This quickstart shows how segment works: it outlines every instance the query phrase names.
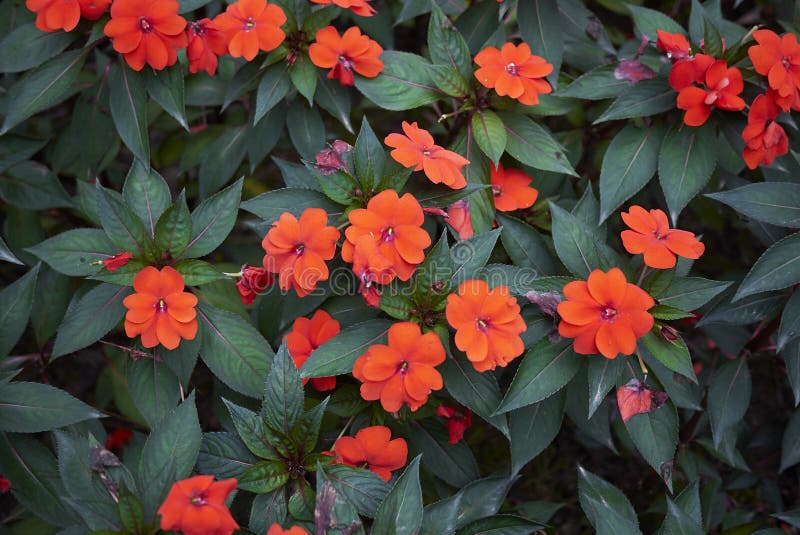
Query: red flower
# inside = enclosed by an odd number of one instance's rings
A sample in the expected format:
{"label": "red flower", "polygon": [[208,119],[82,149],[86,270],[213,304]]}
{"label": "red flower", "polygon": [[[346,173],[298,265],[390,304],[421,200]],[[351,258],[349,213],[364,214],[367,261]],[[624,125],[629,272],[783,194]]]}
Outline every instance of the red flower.
{"label": "red flower", "polygon": [[123,428],[117,428],[108,433],[105,443],[105,448],[109,450],[120,449],[129,443],[133,435],[129,429]]}
{"label": "red flower", "polygon": [[205,71],[211,76],[215,74],[218,64],[218,57],[227,53],[227,41],[225,36],[210,19],[206,18],[197,21],[189,22],[187,28],[188,39],[187,52],[187,58],[189,62],[189,72],[194,73]]}
{"label": "red flower", "polygon": [[449,436],[448,443],[455,444],[463,439],[464,432],[471,426],[471,410],[464,408],[461,409],[451,406],[442,405],[437,408],[436,415],[445,418]]}
{"label": "red flower", "polygon": [[252,305],[257,295],[263,293],[267,287],[274,283],[274,278],[273,274],[263,268],[249,267],[246,264],[242,266],[242,278],[235,284],[241,300],[244,305]]}
{"label": "red flower", "polygon": [[392,262],[381,253],[378,245],[370,235],[362,235],[357,241],[353,250],[353,271],[358,278],[360,283],[359,293],[361,293],[369,306],[378,307],[380,303],[380,295],[375,285],[385,285],[391,283],[395,276]]}
{"label": "red flower", "polygon": [[111,0],[78,0],[81,12],[81,17],[91,21],[98,20],[108,9],[111,4]]}
{"label": "red flower", "polygon": [[447,208],[447,217],[446,221],[456,232],[460,240],[464,240],[473,237],[474,233],[469,208],[469,202],[463,199],[454,203]]}
{"label": "red flower", "polygon": [[704,77],[706,89],[694,86],[686,87],[680,90],[677,100],[677,107],[686,111],[684,118],[684,124],[691,126],[699,126],[705,123],[714,107],[730,111],[738,111],[744,109],[745,103],[738,95],[743,91],[743,82],[741,73],[737,67],[728,68],[726,60],[717,60],[707,70]]}
{"label": "red flower", "polygon": [[239,0],[232,4],[228,5],[225,12],[217,16],[214,20],[215,26],[227,36],[229,54],[234,57],[243,57],[248,61],[252,61],[260,50],[268,52],[278,47],[285,40],[285,34],[281,27],[286,21],[286,15],[279,6],[267,3],[266,0]]}
{"label": "red flower", "polygon": [[293,526],[289,528],[284,530],[279,524],[273,523],[267,531],[266,535],[308,535],[308,532],[303,528],[299,526]]}
{"label": "red flower", "polygon": [[701,54],[696,54],[674,62],[669,75],[669,82],[672,88],[678,91],[697,83],[703,83],[706,72],[711,65],[715,62],[715,58],[709,55]]}
{"label": "red flower", "polygon": [[507,212],[532,207],[538,197],[538,190],[529,186],[533,179],[520,169],[504,169],[502,165],[495,166],[491,163],[491,181],[495,207],[498,211]]}
{"label": "red flower", "polygon": [[0,475],[0,493],[4,493],[9,491],[11,485],[9,480]]}
{"label": "red flower", "polygon": [[[286,336],[287,350],[299,370],[312,353],[320,346],[337,335],[340,331],[340,324],[325,311],[320,309],[310,319],[303,317],[297,318],[294,322],[291,330]],[[314,378],[310,380],[313,387],[319,391],[326,391],[333,390],[336,385],[336,377],[324,377],[322,378]],[[304,378],[303,382],[304,386],[309,380]]]}
{"label": "red flower", "polygon": [[705,247],[691,232],[677,229],[670,229],[666,214],[662,210],[654,209],[647,211],[639,206],[632,206],[628,213],[621,212],[622,219],[631,230],[626,230],[621,233],[621,239],[626,250],[632,254],[639,254],[644,253],[644,264],[650,267],[660,269],[669,269],[676,265],[676,255],[686,258],[697,259],[703,254]]}
{"label": "red flower", "polygon": [[533,55],[528,44],[522,43],[518,46],[507,42],[499,51],[496,47],[490,46],[482,50],[475,56],[474,61],[480,67],[474,73],[477,80],[484,86],[488,88],[494,88],[498,95],[505,96],[518,100],[521,104],[530,105],[539,104],[539,94],[546,94],[551,93],[552,89],[550,85],[544,78],[553,72],[553,66],[540,56]]}
{"label": "red flower", "polygon": [[102,260],[103,264],[108,271],[113,271],[122,267],[128,263],[128,262],[133,256],[131,253],[126,251],[112,256],[106,259]]}
{"label": "red flower", "polygon": [[402,437],[391,440],[391,432],[389,428],[384,426],[363,427],[354,437],[341,437],[335,443],[333,449],[337,457],[335,462],[351,466],[369,469],[386,481],[390,480],[392,471],[400,469],[406,464],[408,452],[407,443]]}
{"label": "red flower", "polygon": [[179,5],[178,0],[115,0],[111,7],[111,20],[105,25],[104,34],[113,40],[113,48],[124,56],[127,63],[134,71],[141,71],[145,64],[149,64],[153,69],[160,70],[175,63],[177,59],[177,50],[186,47],[187,39],[185,32],[186,20],[178,15]]}
{"label": "red flower", "polygon": [[36,26],[39,30],[47,32],[52,32],[60,30],[69,31],[73,30],[77,25],[80,19],[81,11],[80,5],[77,0],[26,0],[26,7],[37,15],[36,20]]}
{"label": "red flower", "polygon": [[349,9],[359,16],[368,17],[373,16],[377,11],[368,3],[373,0],[311,0],[313,3],[327,5],[334,4],[345,9]]}
{"label": "red flower", "polygon": [[389,154],[400,164],[415,171],[423,170],[426,176],[434,183],[442,183],[454,189],[460,189],[466,187],[466,181],[461,171],[462,167],[469,164],[469,160],[454,152],[445,149],[435,144],[433,138],[429,132],[418,127],[416,122],[410,124],[404,121],[401,126],[406,135],[395,133],[389,134],[383,142],[394,149]]}
{"label": "red flower", "polygon": [[789,107],[800,101],[800,45],[797,41],[797,37],[792,33],[786,33],[781,37],[771,30],[758,30],[752,33],[758,45],[748,48],[748,54],[756,71],[760,74],[768,77],[769,87],[777,92],[782,100],[778,101],[784,111],[789,111]]}
{"label": "red flower", "polygon": [[236,487],[237,479],[228,479],[215,482],[212,475],[199,475],[174,483],[165,500],[156,513],[161,515],[160,528],[166,531],[171,530],[180,531],[185,535],[230,535],[240,528],[225,504],[227,498]]}
{"label": "red flower", "polygon": [[770,96],[770,94],[757,96],[751,105],[748,115],[748,123],[741,134],[746,145],[743,151],[743,157],[749,169],[754,169],[759,165],[771,165],[775,158],[784,154],[788,153],[789,147],[788,139],[784,130],[774,119],[779,115],[779,107]]}
{"label": "red flower", "polygon": [[341,37],[335,27],[328,26],[317,31],[315,38],[316,42],[311,44],[308,51],[312,63],[318,67],[331,69],[327,75],[328,79],[337,79],[342,86],[350,86],[354,84],[354,78],[353,71],[367,78],[374,78],[382,71],[384,64],[379,58],[384,49],[375,41],[362,34],[358,27],[352,27],[346,30]]}
{"label": "red flower", "polygon": [[624,422],[625,422],[634,415],[651,412],[663,406],[667,398],[667,393],[652,390],[646,387],[642,382],[635,378],[633,378],[624,386],[617,389],[617,401],[619,410]]}
{"label": "red flower", "polygon": [[669,58],[674,62],[679,60],[688,58],[691,51],[690,43],[684,35],[677,33],[669,33],[661,30],[657,30],[657,40],[656,45],[659,50],[666,53]]}

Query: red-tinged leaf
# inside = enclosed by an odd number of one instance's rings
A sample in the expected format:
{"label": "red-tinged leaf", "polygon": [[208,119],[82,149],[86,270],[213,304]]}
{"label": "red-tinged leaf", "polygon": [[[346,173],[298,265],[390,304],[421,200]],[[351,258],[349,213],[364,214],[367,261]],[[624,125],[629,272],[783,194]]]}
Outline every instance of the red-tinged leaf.
{"label": "red-tinged leaf", "polygon": [[617,391],[617,402],[623,421],[626,421],[634,415],[651,412],[663,406],[667,398],[666,392],[655,391],[647,387],[639,379],[633,378],[624,386],[620,387]]}

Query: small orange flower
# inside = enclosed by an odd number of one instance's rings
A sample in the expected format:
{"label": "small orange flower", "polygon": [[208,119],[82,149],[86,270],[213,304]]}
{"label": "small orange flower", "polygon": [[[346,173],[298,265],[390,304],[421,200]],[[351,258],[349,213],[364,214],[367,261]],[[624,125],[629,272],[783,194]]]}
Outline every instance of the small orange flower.
{"label": "small orange flower", "polygon": [[235,284],[243,304],[248,305],[252,305],[257,295],[263,293],[267,287],[274,283],[274,278],[273,274],[263,268],[249,267],[245,264],[241,268],[242,278]]}
{"label": "small orange flower", "polygon": [[631,230],[626,230],[621,233],[621,239],[626,250],[632,254],[639,254],[644,253],[644,264],[650,267],[660,269],[669,269],[676,265],[676,255],[687,258],[696,259],[703,254],[705,247],[691,232],[675,229],[670,229],[666,214],[662,210],[654,209],[647,211],[639,206],[631,206],[630,211],[621,213],[623,220]]}
{"label": "small orange flower", "polygon": [[111,0],[78,0],[81,12],[81,17],[91,21],[98,20],[108,9],[111,4]]}
{"label": "small orange flower", "polygon": [[455,341],[457,347],[465,353],[477,371],[494,370],[499,364],[502,368],[525,351],[520,335],[526,330],[526,325],[520,314],[520,308],[515,298],[511,297],[507,286],[501,286],[491,289],[484,280],[467,280],[460,284],[457,294],[450,294],[447,299],[446,316],[449,324],[456,330]]}
{"label": "small orange flower", "polygon": [[402,468],[407,462],[408,449],[406,441],[402,438],[391,439],[391,432],[389,428],[384,426],[364,427],[356,433],[355,437],[341,437],[335,443],[333,449],[337,456],[336,463],[356,467],[369,469],[386,481],[390,480],[392,471]]}
{"label": "small orange flower", "polygon": [[36,27],[40,30],[46,32],[52,32],[60,30],[69,31],[73,30],[77,25],[80,19],[81,13],[81,8],[78,0],[26,0],[26,7],[37,15],[36,20]]}
{"label": "small orange flower", "polygon": [[[421,227],[424,221],[423,209],[413,195],[406,193],[401,197],[393,190],[385,190],[371,198],[365,209],[354,209],[348,215],[351,225],[345,230],[346,240],[342,246],[342,258],[347,262],[353,262],[355,246],[363,235],[369,235],[378,247],[378,252],[389,261],[398,278],[403,281],[409,280],[416,266],[424,260],[424,251],[431,243],[430,236]],[[372,267],[384,268],[382,263]]]}
{"label": "small orange flower", "polygon": [[362,34],[358,27],[352,27],[346,30],[341,37],[334,26],[328,26],[317,31],[315,38],[316,42],[309,46],[309,55],[312,63],[318,67],[331,69],[327,75],[328,79],[337,79],[342,86],[350,86],[354,84],[354,78],[353,71],[367,78],[374,78],[383,70],[384,64],[379,58],[384,49],[375,41]]}
{"label": "small orange flower", "polygon": [[373,16],[377,11],[368,3],[373,0],[311,0],[313,3],[327,5],[334,4],[345,9],[349,9],[359,16],[368,17]]}
{"label": "small orange flower", "polygon": [[260,50],[268,52],[278,47],[285,40],[285,34],[281,27],[286,21],[286,15],[279,6],[267,3],[266,0],[239,0],[227,6],[226,11],[215,18],[214,22],[218,29],[225,33],[228,44],[228,51],[232,57],[243,57],[248,61],[252,61]]}
{"label": "small orange flower", "polygon": [[141,342],[144,347],[151,348],[159,344],[170,350],[177,348],[181,339],[191,340],[195,338],[198,327],[195,308],[198,301],[196,296],[184,291],[184,280],[180,273],[168,265],[160,270],[148,265],[134,277],[133,286],[135,293],[125,298],[122,302],[127,309],[124,325],[127,336],[131,338],[141,334]]}
{"label": "small orange flower", "polygon": [[200,475],[175,482],[165,500],[156,513],[161,515],[160,528],[166,531],[172,530],[181,532],[185,535],[230,535],[240,528],[224,502],[237,486],[237,479],[227,479],[215,482],[212,475]]}
{"label": "small orange flower", "polygon": [[130,252],[126,251],[112,256],[101,261],[105,268],[109,271],[113,271],[122,267],[128,263],[133,256]]}
{"label": "small orange flower", "polygon": [[715,61],[715,57],[705,54],[696,54],[679,60],[673,63],[669,75],[669,82],[672,88],[678,91],[696,84],[702,84],[705,78],[705,74],[709,68]]}
{"label": "small orange flower", "polygon": [[714,107],[730,111],[738,111],[744,109],[745,103],[738,95],[743,91],[743,81],[741,73],[737,67],[728,68],[726,60],[717,60],[706,71],[704,78],[706,88],[691,86],[681,89],[677,98],[677,107],[686,111],[684,118],[684,123],[689,126],[699,126],[705,123]]}
{"label": "small orange flower", "polygon": [[266,535],[308,535],[308,532],[303,528],[299,526],[293,526],[289,528],[284,530],[279,524],[273,523],[267,531]]}
{"label": "small orange flower", "polygon": [[446,221],[453,229],[457,233],[460,240],[468,239],[474,236],[474,232],[469,207],[469,201],[463,199],[454,203],[447,208],[447,217]]}
{"label": "small orange flower", "polygon": [[263,240],[262,245],[266,253],[263,259],[263,265],[268,271],[279,274],[279,287],[286,292],[292,286],[301,298],[315,289],[319,280],[327,280],[329,271],[325,261],[333,259],[340,234],[335,227],[327,226],[328,215],[324,210],[317,208],[306,208],[299,219],[285,211],[273,225]]}
{"label": "small orange flower", "polygon": [[647,312],[654,304],[654,300],[643,290],[634,284],[628,283],[622,271],[618,268],[613,268],[606,273],[600,270],[594,270],[589,276],[587,281],[574,281],[564,285],[563,292],[566,300],[558,304],[558,312],[561,317],[558,329],[560,335],[567,338],[574,338],[574,349],[576,353],[588,355],[600,353],[607,358],[614,359],[620,353],[628,355],[635,351],[636,341],[647,333],[654,324],[653,316]]}
{"label": "small orange flower", "polygon": [[774,119],[778,116],[779,112],[778,106],[771,97],[767,94],[757,96],[751,105],[748,115],[748,123],[741,134],[746,145],[743,151],[743,157],[749,169],[754,169],[759,165],[771,165],[775,158],[787,153],[789,149],[788,139],[784,130]]}
{"label": "small orange flower", "polygon": [[353,271],[358,278],[360,283],[359,293],[361,293],[369,306],[378,307],[380,303],[380,295],[375,285],[385,285],[391,283],[395,276],[392,262],[381,254],[378,243],[370,236],[365,234],[360,237],[353,248]]}
{"label": "small orange flower", "polygon": [[[295,320],[290,331],[286,336],[287,348],[297,368],[300,369],[311,354],[320,346],[337,335],[340,331],[340,323],[330,316],[326,311],[320,309],[310,318],[300,317]],[[333,390],[336,385],[336,377],[310,378],[312,386],[319,392]],[[307,383],[309,379],[303,379],[303,386]]]}
{"label": "small orange flower", "polygon": [[[753,32],[753,36],[759,45],[751,46],[747,51],[756,72],[768,77],[769,86],[784,100],[778,103],[786,102],[790,104],[797,102],[800,91],[800,46],[794,33],[786,33],[782,37],[770,30],[763,29]],[[783,110],[788,111],[790,106],[784,106]]]}
{"label": "small orange flower", "polygon": [[529,44],[523,43],[517,46],[512,43],[506,43],[499,51],[496,47],[490,46],[482,50],[476,55],[474,61],[481,67],[475,71],[475,76],[482,85],[488,88],[494,88],[499,96],[508,96],[526,105],[534,105],[539,103],[539,94],[549,94],[552,90],[551,86],[544,78],[553,72],[553,65],[546,62],[544,58],[532,54]]}
{"label": "small orange flower", "polygon": [[426,176],[434,183],[442,183],[454,189],[460,189],[466,187],[466,181],[461,171],[462,167],[469,164],[469,160],[454,152],[445,149],[435,144],[433,138],[428,131],[418,127],[416,122],[409,124],[403,120],[402,127],[405,134],[393,133],[388,135],[384,141],[386,145],[393,148],[390,154],[400,164],[415,171],[423,170]]}
{"label": "small orange flower", "polygon": [[674,62],[679,60],[688,58],[691,52],[691,47],[689,42],[683,34],[677,33],[669,33],[661,30],[657,30],[657,40],[656,45],[659,50],[665,53]]}
{"label": "small orange flower", "polygon": [[388,333],[388,345],[378,344],[372,346],[354,363],[353,376],[363,383],[360,390],[363,399],[370,401],[380,399],[382,407],[389,412],[398,412],[405,402],[414,412],[427,402],[429,393],[433,390],[440,390],[443,386],[442,377],[434,367],[445,361],[445,352],[438,335],[432,332],[422,334],[419,326],[411,321],[392,324]]}
{"label": "small orange flower", "polygon": [[495,166],[491,163],[491,181],[495,207],[498,211],[507,212],[532,207],[538,197],[538,190],[529,186],[532,181],[531,177],[519,169],[504,169],[502,165]]}
{"label": "small orange flower", "polygon": [[189,72],[194,73],[205,71],[212,77],[215,73],[218,65],[218,57],[227,53],[227,41],[225,36],[209,18],[199,20],[188,23],[187,32],[188,36],[187,55],[189,62]]}
{"label": "small orange flower", "polygon": [[177,50],[186,47],[187,39],[185,32],[186,20],[178,14],[179,4],[177,0],[115,0],[111,7],[111,20],[105,25],[104,34],[113,40],[113,48],[123,55],[129,66],[136,71],[141,71],[145,64],[149,64],[153,69],[160,70],[175,63],[177,59]]}

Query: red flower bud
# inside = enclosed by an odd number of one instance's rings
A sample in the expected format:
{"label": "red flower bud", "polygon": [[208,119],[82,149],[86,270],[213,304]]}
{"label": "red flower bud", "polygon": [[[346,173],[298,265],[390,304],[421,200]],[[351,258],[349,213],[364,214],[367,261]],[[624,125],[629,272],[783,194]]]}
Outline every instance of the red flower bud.
{"label": "red flower bud", "polygon": [[129,429],[123,428],[116,428],[110,432],[107,436],[105,444],[105,448],[109,450],[118,449],[123,447],[128,444],[132,438],[132,433]]}
{"label": "red flower bud", "polygon": [[4,493],[9,491],[10,487],[10,480],[6,479],[0,475],[0,493]]}
{"label": "red flower bud", "polygon": [[237,282],[236,286],[243,304],[250,305],[254,302],[256,296],[264,292],[267,287],[273,284],[274,280],[274,275],[265,269],[257,267],[249,267],[243,264],[242,269],[242,278]]}
{"label": "red flower bud", "polygon": [[447,419],[446,423],[449,436],[448,443],[455,444],[463,439],[464,432],[471,426],[471,411],[465,408],[460,408],[444,405],[438,407],[436,414]]}
{"label": "red flower bud", "polygon": [[120,268],[128,263],[128,262],[133,256],[131,253],[126,251],[110,257],[101,261],[105,267],[108,271],[113,271]]}

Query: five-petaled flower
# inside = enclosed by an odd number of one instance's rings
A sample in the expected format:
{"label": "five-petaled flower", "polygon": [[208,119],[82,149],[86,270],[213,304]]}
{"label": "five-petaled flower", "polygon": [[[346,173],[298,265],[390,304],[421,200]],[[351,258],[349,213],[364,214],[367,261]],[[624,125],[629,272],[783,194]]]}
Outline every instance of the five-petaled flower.
{"label": "five-petaled flower", "polygon": [[283,530],[282,526],[277,523],[273,523],[267,531],[266,535],[308,535],[308,532],[303,528],[299,526],[293,526]]}
{"label": "five-petaled flower", "polygon": [[677,261],[676,256],[692,259],[698,259],[703,253],[706,247],[690,232],[677,229],[670,229],[667,216],[661,209],[651,209],[649,212],[642,207],[633,205],[628,212],[622,212],[621,216],[626,225],[632,230],[622,230],[621,237],[624,248],[631,254],[644,254],[644,264],[650,267],[660,269],[668,269],[674,267]]}
{"label": "five-petaled flower", "polygon": [[496,167],[491,163],[491,173],[490,177],[496,211],[508,212],[531,207],[536,201],[538,197],[538,190],[529,186],[533,179],[520,169],[511,168],[505,170],[501,164]]}
{"label": "five-petaled flower", "polygon": [[311,0],[312,3],[327,5],[334,4],[345,9],[349,9],[354,13],[360,16],[367,17],[373,16],[377,11],[368,3],[373,0]]}
{"label": "five-petaled flower", "polygon": [[446,405],[442,405],[437,408],[436,415],[445,418],[448,432],[448,443],[455,444],[463,439],[464,432],[472,425],[471,412],[469,409]]}
{"label": "five-petaled flower", "polygon": [[763,29],[753,32],[753,36],[758,44],[748,49],[748,54],[756,72],[767,77],[769,85],[777,94],[776,102],[786,112],[791,108],[800,110],[800,46],[794,33],[786,33],[782,37],[770,30]]}
{"label": "five-petaled flower", "polygon": [[158,71],[177,62],[177,50],[187,46],[186,20],[178,14],[179,4],[177,0],[115,0],[110,9],[111,19],[105,26],[104,33],[113,40],[113,48],[123,55],[129,66],[136,71],[141,71],[146,63]]}
{"label": "five-petaled flower", "polygon": [[677,96],[677,107],[686,111],[684,118],[684,123],[689,126],[699,126],[705,123],[714,107],[729,111],[738,111],[743,109],[745,105],[744,99],[738,96],[743,90],[743,81],[741,73],[737,67],[728,68],[726,60],[716,60],[709,66],[704,75],[705,88],[698,87],[693,85],[682,88]]}
{"label": "five-petaled flower", "polygon": [[105,268],[109,271],[113,271],[122,267],[128,263],[133,257],[132,253],[126,251],[109,257],[101,261]]}
{"label": "five-petaled flower", "polygon": [[520,335],[526,330],[526,325],[520,314],[520,307],[514,297],[510,296],[508,287],[502,285],[492,288],[483,280],[468,280],[461,283],[457,294],[450,294],[447,299],[446,316],[448,323],[456,330],[455,339],[456,346],[465,353],[477,371],[493,370],[498,366],[504,367],[525,351]]}
{"label": "five-petaled flower", "polygon": [[204,71],[213,76],[218,66],[218,56],[226,55],[228,45],[225,34],[218,29],[214,21],[205,18],[197,21],[189,22],[187,27],[188,43],[186,52],[189,63],[189,72],[194,73]]}
{"label": "five-petaled flower", "polygon": [[238,0],[232,4],[228,5],[225,12],[218,15],[214,20],[215,26],[227,36],[229,54],[234,57],[242,57],[251,62],[260,51],[268,52],[278,47],[285,40],[285,32],[280,28],[286,21],[286,15],[279,6],[267,3],[266,0]]}
{"label": "five-petaled flower", "polygon": [[599,353],[610,359],[614,359],[620,353],[627,355],[634,353],[637,340],[646,334],[654,325],[654,318],[648,311],[654,304],[654,300],[643,290],[634,284],[628,283],[623,272],[615,266],[606,273],[600,270],[594,270],[589,276],[587,281],[574,281],[564,285],[563,292],[566,300],[559,303],[557,310],[561,318],[558,328],[560,336],[574,339],[574,350],[580,354],[590,355]]}
{"label": "five-petaled flower", "polygon": [[393,133],[388,135],[384,141],[386,145],[393,148],[390,154],[400,164],[415,171],[423,170],[426,176],[434,183],[442,183],[454,189],[460,189],[466,187],[466,181],[461,170],[470,161],[460,155],[435,144],[434,139],[428,131],[418,127],[417,122],[409,123],[403,120],[402,127],[405,134]]}
{"label": "five-petaled flower", "polygon": [[[340,323],[323,310],[319,309],[311,318],[300,317],[295,320],[290,331],[286,336],[286,342],[287,350],[299,370],[312,353],[320,346],[335,336],[340,332]],[[312,386],[319,391],[326,391],[333,390],[336,385],[336,377],[321,377],[310,379]],[[303,382],[304,386],[309,380],[304,378]]]}
{"label": "five-petaled flower", "polygon": [[156,513],[161,516],[160,528],[166,531],[170,530],[179,531],[186,535],[230,535],[240,528],[224,502],[237,486],[237,479],[227,479],[215,482],[212,475],[199,475],[175,482],[171,488],[165,500]]}
{"label": "five-petaled flower", "polygon": [[402,468],[407,462],[408,449],[406,441],[402,438],[391,439],[391,433],[390,428],[383,426],[364,427],[356,433],[355,437],[342,437],[337,440],[333,447],[337,463],[371,470],[385,481],[389,481],[391,477],[391,472]]}
{"label": "five-petaled flower", "polygon": [[279,287],[285,291],[293,287],[300,298],[304,297],[316,288],[318,281],[328,279],[329,271],[325,261],[333,259],[340,233],[335,227],[327,226],[328,214],[320,208],[306,208],[299,219],[287,212],[283,213],[268,232],[262,242],[265,253],[262,264],[268,271],[279,274]]}
{"label": "five-petaled flower", "polygon": [[273,274],[264,268],[254,267],[250,267],[245,264],[241,270],[241,279],[235,284],[243,304],[248,305],[252,305],[257,295],[263,293],[267,287],[274,283],[274,278]]}
{"label": "five-petaled flower", "polygon": [[180,273],[168,265],[160,270],[148,265],[134,277],[133,286],[135,293],[126,297],[122,303],[127,309],[124,325],[127,336],[131,338],[141,334],[141,342],[144,347],[151,348],[159,344],[170,350],[177,348],[181,339],[191,340],[196,337],[198,326],[195,307],[198,301],[196,296],[184,291],[184,280]]}
{"label": "five-petaled flower", "polygon": [[505,43],[499,51],[496,47],[490,46],[480,51],[475,57],[474,62],[480,66],[474,73],[477,80],[484,86],[488,88],[494,88],[499,96],[508,96],[526,105],[534,105],[539,103],[539,94],[549,94],[552,90],[551,86],[544,78],[553,71],[553,66],[540,56],[533,55],[527,42],[517,46],[512,43]]}
{"label": "five-petaled flower", "polygon": [[775,158],[789,152],[789,145],[788,138],[782,126],[774,120],[779,114],[779,108],[771,93],[766,94],[757,96],[751,105],[748,115],[748,123],[741,134],[745,143],[743,151],[743,157],[749,169],[754,169],[759,165],[771,165]]}
{"label": "five-petaled flower", "polygon": [[440,390],[443,386],[442,377],[435,367],[445,361],[445,352],[438,335],[432,332],[422,334],[418,324],[411,322],[400,322],[392,325],[388,332],[388,345],[378,344],[372,346],[354,363],[353,376],[363,383],[360,390],[363,398],[369,401],[380,400],[384,410],[393,413],[399,411],[405,402],[413,412],[425,404],[432,390]]}
{"label": "five-petaled flower", "polygon": [[384,49],[375,41],[362,34],[358,27],[349,27],[341,37],[335,27],[328,26],[316,32],[315,43],[311,44],[308,51],[312,63],[318,67],[331,69],[326,76],[330,79],[337,79],[342,86],[350,86],[354,84],[354,78],[353,71],[367,78],[374,78],[383,70],[384,64],[379,58]]}
{"label": "five-petaled flower", "polygon": [[[99,0],[90,3],[96,7],[90,7],[88,0],[25,0],[26,7],[37,15],[35,25],[40,31],[51,32],[62,30],[69,32],[75,28],[80,20],[81,16],[90,20],[97,20],[109,5],[110,0]],[[97,12],[102,4],[102,11]]]}

